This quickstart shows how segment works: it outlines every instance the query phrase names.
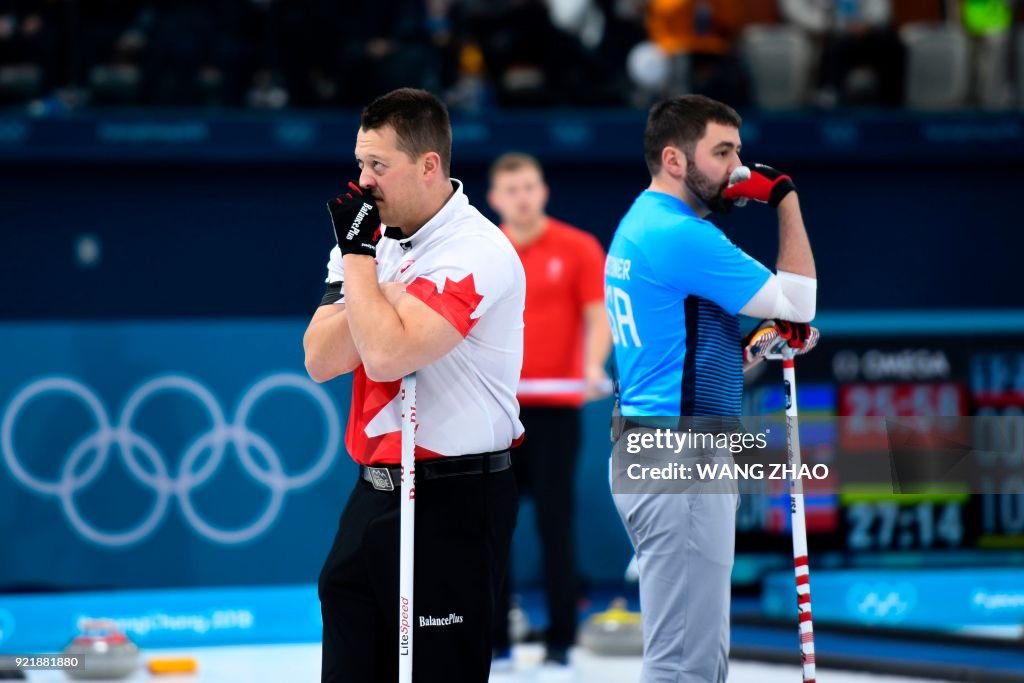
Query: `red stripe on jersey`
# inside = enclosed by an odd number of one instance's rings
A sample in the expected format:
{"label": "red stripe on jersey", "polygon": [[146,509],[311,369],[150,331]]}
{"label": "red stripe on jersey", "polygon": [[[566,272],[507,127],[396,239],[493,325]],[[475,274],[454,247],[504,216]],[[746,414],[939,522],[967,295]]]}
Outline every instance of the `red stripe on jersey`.
{"label": "red stripe on jersey", "polygon": [[473,275],[471,273],[458,282],[446,277],[443,291],[439,291],[435,283],[424,277],[420,277],[406,287],[406,292],[421,300],[442,316],[458,330],[463,337],[467,336],[479,320],[470,318],[484,297],[477,292]]}
{"label": "red stripe on jersey", "polygon": [[[401,431],[395,431],[373,437],[366,438],[369,458],[365,464],[376,466],[389,466],[401,464]],[[415,449],[414,457],[417,462],[445,457],[444,455],[417,445]]]}
{"label": "red stripe on jersey", "polygon": [[811,599],[810,593],[805,593],[807,594],[802,594],[798,595],[798,605],[809,603]]}
{"label": "red stripe on jersey", "polygon": [[808,558],[805,554],[805,556],[799,556],[794,559],[795,566],[804,566],[808,565]]}
{"label": "red stripe on jersey", "polygon": [[[397,397],[401,389],[401,380],[383,383],[369,379],[362,365],[354,369],[352,399],[345,439],[345,446],[353,460],[359,464],[379,466],[401,465],[401,431],[399,430],[371,437],[366,434],[366,427],[391,401]],[[444,454],[416,445],[415,450],[415,460],[420,461],[446,457]],[[522,440],[522,435],[512,446],[517,446]]]}
{"label": "red stripe on jersey", "polygon": [[[360,464],[369,464],[375,455],[374,451],[380,444],[371,442],[365,431],[367,426],[400,392],[401,380],[383,383],[372,380],[367,376],[362,364],[353,371],[352,399],[345,439],[345,446],[352,458]],[[400,442],[399,444],[399,463],[400,461]]]}
{"label": "red stripe on jersey", "polygon": [[[393,400],[397,397],[401,389],[401,380],[382,383],[369,379],[362,365],[354,370],[353,379],[352,401],[346,431],[345,446],[353,460],[360,464],[369,465],[398,465],[401,461],[401,430],[371,437],[366,434],[367,425]],[[416,446],[415,453],[415,460],[425,460],[444,456],[439,453]]]}
{"label": "red stripe on jersey", "polygon": [[795,368],[795,363],[793,359],[783,359],[783,368],[787,369],[790,368]]}
{"label": "red stripe on jersey", "polygon": [[809,584],[809,575],[802,575],[796,577],[796,585],[805,585]]}
{"label": "red stripe on jersey", "polygon": [[799,615],[799,622],[802,623],[812,621],[812,615],[810,611],[805,612],[801,612]]}

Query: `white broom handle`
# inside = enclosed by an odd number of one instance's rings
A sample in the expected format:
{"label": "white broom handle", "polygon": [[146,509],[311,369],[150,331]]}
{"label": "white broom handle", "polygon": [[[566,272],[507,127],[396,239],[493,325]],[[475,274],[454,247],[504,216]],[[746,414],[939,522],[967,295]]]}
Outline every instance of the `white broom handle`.
{"label": "white broom handle", "polygon": [[[581,379],[549,378],[520,379],[517,391],[518,396],[548,396],[562,394],[582,393],[588,388],[588,381]],[[610,394],[613,387],[611,380],[606,380],[596,385],[596,389],[605,394]]]}
{"label": "white broom handle", "polygon": [[788,346],[783,350],[783,375],[786,392],[786,421],[788,456],[788,464],[793,474],[790,479],[791,519],[798,614],[802,676],[803,683],[815,683],[816,661],[814,643],[805,512],[802,480],[800,476],[801,462],[795,368],[795,350]]}
{"label": "white broom handle", "polygon": [[413,634],[415,623],[413,599],[414,571],[415,495],[415,478],[416,376],[414,372],[403,378],[401,385],[402,428],[401,437],[401,466],[402,470],[400,512],[399,641],[399,683],[413,683]]}

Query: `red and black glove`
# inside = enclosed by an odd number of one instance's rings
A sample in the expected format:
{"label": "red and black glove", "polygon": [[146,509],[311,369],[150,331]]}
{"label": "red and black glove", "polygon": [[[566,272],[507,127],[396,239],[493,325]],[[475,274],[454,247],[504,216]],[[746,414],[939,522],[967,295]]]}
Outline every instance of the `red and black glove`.
{"label": "red and black glove", "polygon": [[812,328],[809,323],[798,323],[781,320],[775,320],[775,326],[778,331],[780,338],[785,339],[790,347],[797,349],[803,349],[808,343],[811,337],[812,332]]}
{"label": "red and black glove", "polygon": [[373,198],[354,183],[348,182],[349,192],[328,202],[327,207],[330,213],[337,241],[342,255],[353,254],[376,257],[376,246],[381,236],[381,223],[378,209]]}
{"label": "red and black glove", "polygon": [[807,323],[796,323],[787,321],[770,319],[761,321],[743,340],[744,373],[767,358],[777,358],[786,345],[793,348],[796,355],[802,355],[811,351],[816,345],[820,337],[819,330]]}
{"label": "red and black glove", "polygon": [[751,164],[749,178],[731,184],[724,190],[723,195],[726,199],[734,200],[751,199],[767,203],[774,208],[778,206],[785,196],[797,189],[790,177],[771,167],[760,164]]}

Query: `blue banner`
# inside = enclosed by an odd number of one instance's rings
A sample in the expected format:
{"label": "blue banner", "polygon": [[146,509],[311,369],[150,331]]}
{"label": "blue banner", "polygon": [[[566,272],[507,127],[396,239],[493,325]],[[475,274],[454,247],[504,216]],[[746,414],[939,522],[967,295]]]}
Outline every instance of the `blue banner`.
{"label": "blue banner", "polygon": [[93,619],[112,619],[121,631],[142,648],[173,647],[185,648],[236,644],[314,642],[320,641],[322,625],[315,585],[252,588],[130,591],[49,595],[0,596],[0,653],[56,653],[69,643],[84,623]]}
{"label": "blue banner", "polygon": [[[0,161],[104,161],[321,162],[334,163],[349,156],[359,120],[355,111],[329,113],[292,111],[284,113],[220,112],[215,114],[193,111],[156,111],[44,117],[0,116]],[[1024,149],[1024,126],[1017,115],[979,112],[920,114],[901,112],[750,112],[744,112],[744,146],[758,149],[763,158],[820,160],[826,154],[831,164],[847,160],[876,161],[900,158],[919,160],[985,159],[1016,160]],[[490,161],[509,148],[536,154],[543,162],[637,162],[647,111],[624,109],[614,110],[519,112],[489,112],[480,116],[453,115],[454,156],[461,161]]]}
{"label": "blue banner", "polygon": [[320,386],[307,379],[302,365],[302,321],[4,325],[0,330],[0,345],[8,361],[0,369],[0,513],[4,558],[0,565],[0,590],[288,583],[314,582],[334,534],[341,509],[356,471],[341,445],[350,389],[346,379]]}
{"label": "blue banner", "polygon": [[[811,572],[812,611],[815,622],[883,626],[929,630],[940,628],[956,631],[995,633],[1001,630],[1018,635],[1024,619],[1024,583],[1020,567],[1013,568],[926,570],[852,570]],[[767,577],[762,598],[762,611],[767,616],[795,620],[796,610],[795,578],[791,572],[778,572]]]}

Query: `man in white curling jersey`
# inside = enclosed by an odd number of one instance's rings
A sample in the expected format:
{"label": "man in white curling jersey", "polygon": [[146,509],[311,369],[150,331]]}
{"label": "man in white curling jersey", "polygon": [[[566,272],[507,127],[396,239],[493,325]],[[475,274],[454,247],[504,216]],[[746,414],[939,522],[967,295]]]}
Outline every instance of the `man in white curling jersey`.
{"label": "man in white curling jersey", "polygon": [[323,627],[322,682],[327,683],[391,683],[398,678],[398,606],[401,427],[400,381],[405,374],[417,373],[414,676],[415,680],[486,683],[491,662],[493,605],[503,577],[516,514],[517,494],[508,451],[523,435],[516,394],[522,362],[525,275],[510,242],[468,202],[461,182],[450,177],[451,128],[446,108],[434,95],[422,90],[400,89],[382,96],[363,109],[355,149],[360,181],[328,204],[338,245],[330,254],[326,293],[305,334],[306,366],[312,378],[321,382],[352,371],[353,395],[346,436],[346,449],[360,467],[360,477],[341,516],[335,540],[318,579]]}

